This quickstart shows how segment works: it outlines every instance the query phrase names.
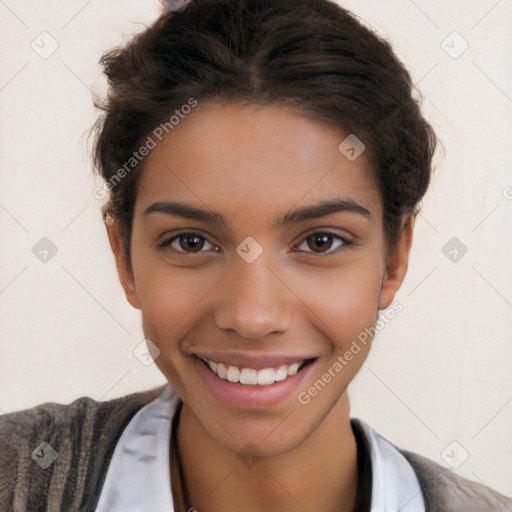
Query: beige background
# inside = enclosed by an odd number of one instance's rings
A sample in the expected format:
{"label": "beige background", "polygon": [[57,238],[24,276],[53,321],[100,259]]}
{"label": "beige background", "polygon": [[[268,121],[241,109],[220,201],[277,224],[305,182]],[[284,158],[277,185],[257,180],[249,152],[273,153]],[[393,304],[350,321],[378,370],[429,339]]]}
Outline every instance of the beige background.
{"label": "beige background", "polygon": [[[352,414],[363,419],[396,444],[457,467],[458,473],[512,495],[512,264],[512,161],[510,150],[512,130],[512,75],[510,63],[512,8],[511,0],[434,1],[418,0],[349,0],[341,2],[392,42],[425,97],[424,110],[442,139],[447,153],[438,159],[438,170],[417,225],[410,272],[397,298],[405,308],[379,335],[368,360],[351,388]],[[62,1],[0,0],[0,31],[2,35],[0,74],[0,408],[4,413],[49,401],[67,403],[84,394],[103,401],[166,382],[154,365],[146,367],[132,353],[143,338],[139,313],[128,304],[119,284],[100,214],[100,202],[91,195],[94,186],[84,133],[96,119],[90,90],[105,91],[97,61],[102,53],[155,19],[157,8],[154,0]],[[31,250],[45,236],[59,251],[44,264]],[[469,251],[454,263],[441,250],[455,236]]]}

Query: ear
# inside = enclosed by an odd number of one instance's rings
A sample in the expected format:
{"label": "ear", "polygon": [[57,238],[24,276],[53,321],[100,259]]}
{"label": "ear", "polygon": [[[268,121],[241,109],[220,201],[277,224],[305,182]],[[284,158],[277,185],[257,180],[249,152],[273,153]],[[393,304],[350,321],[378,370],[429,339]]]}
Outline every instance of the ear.
{"label": "ear", "polygon": [[399,241],[388,257],[384,274],[380,297],[379,309],[385,309],[390,306],[396,293],[402,284],[408,268],[409,255],[412,244],[414,223],[414,217],[410,216],[404,221]]}
{"label": "ear", "polygon": [[105,221],[105,226],[107,230],[111,248],[114,254],[118,275],[128,301],[135,309],[140,309],[140,305],[137,296],[135,288],[134,278],[131,265],[126,256],[124,256],[122,239],[118,224],[111,218],[107,218]]}

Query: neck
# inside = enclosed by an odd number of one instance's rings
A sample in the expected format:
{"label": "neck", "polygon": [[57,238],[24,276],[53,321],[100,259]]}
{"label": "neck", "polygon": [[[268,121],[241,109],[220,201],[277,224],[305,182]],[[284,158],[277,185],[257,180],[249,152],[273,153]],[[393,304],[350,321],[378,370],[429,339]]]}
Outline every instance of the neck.
{"label": "neck", "polygon": [[203,427],[189,407],[184,403],[177,431],[177,440],[182,466],[183,485],[190,502],[185,504],[185,510],[193,508],[200,512],[229,512],[233,511],[256,512],[263,510],[279,510],[283,512],[302,512],[306,510],[319,510],[331,512],[353,512],[356,500],[358,482],[357,469],[357,447],[350,423],[348,396],[346,392],[313,432],[293,449],[283,454],[243,459],[232,451],[216,442]]}

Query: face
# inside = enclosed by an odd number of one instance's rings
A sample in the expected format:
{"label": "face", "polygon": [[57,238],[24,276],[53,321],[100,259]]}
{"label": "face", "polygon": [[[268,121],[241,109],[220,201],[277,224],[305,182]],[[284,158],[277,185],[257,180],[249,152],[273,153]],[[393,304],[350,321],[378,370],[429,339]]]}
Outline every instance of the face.
{"label": "face", "polygon": [[[412,230],[409,223],[394,253],[387,253],[383,227],[383,205],[365,154],[350,162],[337,148],[347,135],[279,106],[200,104],[195,111],[163,139],[145,160],[135,206],[131,244],[132,268],[122,260],[119,232],[114,222],[107,226],[122,283],[130,303],[141,310],[144,333],[161,351],[155,362],[203,430],[224,447],[238,451],[249,444],[264,454],[281,453],[293,448],[314,431],[346,395],[347,386],[362,365],[372,343],[361,344],[349,361],[345,355],[362,332],[374,325],[378,310],[389,306],[405,274]],[[309,393],[319,379],[325,383]]]}

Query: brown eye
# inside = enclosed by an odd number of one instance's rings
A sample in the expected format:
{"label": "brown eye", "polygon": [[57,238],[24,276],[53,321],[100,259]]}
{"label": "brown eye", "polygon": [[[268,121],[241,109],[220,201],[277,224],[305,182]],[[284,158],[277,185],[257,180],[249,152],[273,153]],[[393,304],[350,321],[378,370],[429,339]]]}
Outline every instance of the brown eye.
{"label": "brown eye", "polygon": [[[202,236],[196,233],[188,233],[184,232],[173,236],[164,240],[158,244],[159,248],[164,249],[170,248],[175,252],[183,254],[188,253],[198,253],[205,252],[212,249],[217,250],[213,245]],[[206,247],[206,251],[202,249]]]}
{"label": "brown eye", "polygon": [[300,250],[303,252],[316,253],[320,255],[329,255],[344,247],[352,244],[351,240],[338,234],[327,232],[316,232],[305,238],[297,248],[299,248],[305,244],[308,247]]}
{"label": "brown eye", "polygon": [[308,242],[308,247],[312,249],[315,252],[322,252],[329,249],[332,245],[332,235],[325,233],[316,233],[311,235],[307,238]]}
{"label": "brown eye", "polygon": [[189,248],[193,252],[197,252],[201,250],[204,245],[204,240],[202,237],[192,234],[183,234],[178,237],[180,248],[188,252]]}

